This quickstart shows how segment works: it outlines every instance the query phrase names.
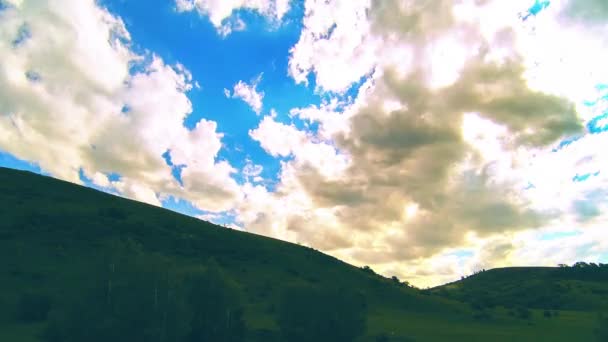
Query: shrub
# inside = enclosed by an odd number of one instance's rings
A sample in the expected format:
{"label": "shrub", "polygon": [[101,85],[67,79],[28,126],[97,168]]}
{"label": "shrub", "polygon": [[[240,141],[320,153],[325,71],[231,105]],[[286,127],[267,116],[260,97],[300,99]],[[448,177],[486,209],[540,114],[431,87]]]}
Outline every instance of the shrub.
{"label": "shrub", "polygon": [[366,265],[367,266],[363,266],[362,269],[364,272],[372,275],[376,275],[375,271],[370,267]]}

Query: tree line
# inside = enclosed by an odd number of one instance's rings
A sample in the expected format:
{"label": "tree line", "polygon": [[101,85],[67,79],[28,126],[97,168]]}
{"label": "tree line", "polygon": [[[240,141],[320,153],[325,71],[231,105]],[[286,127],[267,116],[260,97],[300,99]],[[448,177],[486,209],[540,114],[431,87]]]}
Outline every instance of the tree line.
{"label": "tree line", "polygon": [[[184,269],[163,256],[145,252],[136,242],[128,241],[112,241],[110,252],[78,279],[66,284],[62,292],[51,297],[40,294],[24,294],[19,304],[18,319],[31,322],[47,320],[47,325],[41,337],[44,342],[124,342],[193,342],[216,341],[233,342],[251,340],[255,334],[248,328],[245,317],[246,300],[237,279],[230,278],[214,260],[209,260],[199,267]],[[284,287],[279,297],[276,314],[279,332],[272,340],[287,341],[353,341],[365,332],[366,312],[365,296],[347,288],[325,288],[302,284]]]}

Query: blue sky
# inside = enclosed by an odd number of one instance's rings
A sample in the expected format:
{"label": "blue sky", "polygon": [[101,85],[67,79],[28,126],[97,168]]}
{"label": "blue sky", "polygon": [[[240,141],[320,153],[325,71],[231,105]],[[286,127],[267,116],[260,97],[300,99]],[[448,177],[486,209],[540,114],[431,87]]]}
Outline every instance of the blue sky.
{"label": "blue sky", "polygon": [[0,166],[14,169],[23,170],[29,171],[37,173],[43,173],[39,166],[34,162],[24,160],[17,158],[14,156],[5,152],[0,151]]}
{"label": "blue sky", "polygon": [[249,26],[247,30],[233,33],[226,37],[220,36],[210,22],[196,12],[178,13],[173,3],[165,0],[155,0],[143,2],[114,0],[101,2],[112,12],[120,16],[124,21],[138,50],[150,50],[162,57],[168,64],[181,63],[191,72],[193,77],[201,86],[190,91],[188,95],[194,109],[184,124],[190,128],[202,118],[218,122],[218,131],[225,133],[223,141],[224,147],[220,152],[219,157],[227,160],[238,169],[244,167],[246,159],[264,166],[262,177],[275,180],[279,170],[278,160],[268,155],[258,143],[249,138],[248,131],[257,125],[259,118],[245,102],[224,97],[224,88],[230,89],[240,80],[247,82],[263,74],[259,87],[265,92],[263,113],[267,113],[272,109],[276,110],[279,120],[288,121],[287,114],[291,108],[320,103],[320,96],[314,93],[314,88],[294,84],[287,72],[289,49],[297,42],[301,30],[302,6],[293,6],[280,28],[273,28],[264,17],[249,10],[239,10],[234,14],[243,18]]}
{"label": "blue sky", "polygon": [[[61,7],[31,0],[0,0],[0,89],[0,166],[33,171],[156,205],[234,228],[311,246],[353,263],[371,265],[380,272],[392,272],[421,286],[452,280],[478,269],[509,265],[572,263],[579,260],[608,262],[604,231],[608,201],[608,154],[603,146],[608,145],[608,70],[604,67],[608,56],[608,17],[601,0],[518,1],[455,2],[448,6],[400,6],[395,2],[284,0],[236,1],[184,0],[58,0]],[[422,20],[402,25],[415,16]],[[554,253],[559,244],[564,253]]]}

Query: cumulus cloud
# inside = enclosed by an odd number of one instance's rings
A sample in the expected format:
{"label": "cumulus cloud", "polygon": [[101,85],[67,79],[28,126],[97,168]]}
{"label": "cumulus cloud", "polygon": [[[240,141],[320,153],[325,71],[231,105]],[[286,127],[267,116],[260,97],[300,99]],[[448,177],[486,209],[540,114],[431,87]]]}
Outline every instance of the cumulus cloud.
{"label": "cumulus cloud", "polygon": [[258,128],[250,131],[249,134],[251,138],[261,143],[262,148],[267,151],[270,155],[286,157],[292,154],[293,151],[306,141],[306,134],[298,129],[293,125],[287,125],[276,121],[270,116],[265,116],[260,123]]}
{"label": "cumulus cloud", "polygon": [[192,0],[175,0],[176,9],[181,12],[196,10],[200,14],[208,17],[210,21],[221,35],[226,36],[235,31],[239,31],[245,29],[245,23],[234,13],[239,10],[250,10],[258,13],[274,23],[280,23],[285,14],[289,11],[290,5],[289,0]]}
{"label": "cumulus cloud", "polygon": [[[318,134],[322,139],[331,140],[334,135],[340,132],[347,132],[349,129],[348,120],[350,116],[356,112],[356,108],[349,106],[347,111],[341,112],[337,109],[350,105],[347,101],[341,101],[336,98],[332,98],[330,101],[325,100],[319,105],[311,105],[307,107],[299,108],[292,108],[289,113],[290,117],[296,117],[308,123],[318,123],[319,125]],[[370,85],[368,81],[362,85],[361,89],[368,89]],[[363,97],[362,92],[361,91],[359,97]]]}
{"label": "cumulus cloud", "polygon": [[314,0],[305,2],[305,12],[303,22],[303,27],[298,43],[290,49],[289,72],[296,82],[308,84],[308,78],[310,74],[314,74],[316,78],[316,83],[320,90],[330,91],[339,93],[347,90],[352,83],[360,79],[372,71],[376,60],[376,55],[373,47],[376,42],[372,40],[369,34],[370,24],[367,15],[371,5],[371,1],[331,1]]}
{"label": "cumulus cloud", "polygon": [[[391,1],[350,2],[310,0],[305,3],[304,28],[297,44],[291,50],[289,72],[297,83],[307,83],[308,77],[316,77],[317,91],[340,95],[367,76],[353,103],[341,103],[336,99],[317,106],[292,109],[291,116],[319,124],[319,131],[309,131],[265,117],[251,135],[271,156],[294,157],[283,162],[278,189],[272,193],[262,189],[264,206],[241,208],[243,221],[255,231],[261,222],[272,223],[279,235],[311,245],[358,264],[370,264],[383,271],[398,270],[423,285],[456,278],[458,272],[470,270],[475,266],[451,255],[446,259],[447,251],[470,246],[486,267],[521,263],[522,250],[530,247],[517,238],[568,220],[591,232],[602,217],[597,203],[608,183],[601,172],[581,185],[571,181],[575,173],[593,172],[605,154],[597,148],[600,135],[585,135],[584,122],[592,117],[580,103],[601,78],[607,79],[598,56],[604,56],[605,27],[578,19],[573,3],[565,1],[522,23],[521,15],[530,5],[524,2],[434,0],[405,2]],[[553,152],[559,140],[583,135],[562,151]],[[308,159],[305,146],[315,149],[315,154],[333,162],[326,164]],[[563,45],[560,37],[565,37],[575,48],[550,52]],[[564,70],[564,65],[579,65],[593,73],[580,73],[577,68]],[[441,276],[422,275],[431,265]],[[336,172],[324,172],[324,168],[340,162]],[[571,83],[554,79],[576,74]],[[599,54],[587,54],[587,46]]]}
{"label": "cumulus cloud", "polygon": [[300,130],[292,124],[290,125],[278,122],[270,115],[264,117],[256,129],[250,130],[249,134],[251,138],[259,142],[262,148],[271,155],[277,157],[293,157],[293,164],[300,169],[310,169],[311,171],[318,172],[325,177],[337,178],[341,176],[349,163],[348,158],[329,142],[318,139],[313,135]]}
{"label": "cumulus cloud", "polygon": [[[131,50],[129,35],[122,21],[91,1],[64,0],[57,3],[25,2],[10,5],[0,13],[0,55],[3,61],[0,71],[0,149],[23,159],[36,161],[42,169],[56,177],[80,183],[79,171],[83,170],[99,186],[110,186],[125,196],[160,206],[159,196],[173,195],[185,198],[210,211],[226,210],[239,197],[238,186],[231,176],[235,170],[225,162],[215,162],[222,138],[215,123],[203,119],[191,130],[183,126],[183,121],[193,110],[186,93],[192,88],[192,77],[185,67],[179,64],[171,66],[154,54],[139,56]],[[182,165],[183,187],[174,179],[162,156],[168,150],[175,165]],[[111,173],[121,174],[121,181],[111,182],[102,176]],[[140,71],[130,72],[132,64],[137,64]],[[23,27],[27,27],[27,34],[23,35]]]}
{"label": "cumulus cloud", "polygon": [[259,115],[262,109],[263,105],[263,99],[265,95],[263,91],[258,91],[257,88],[262,79],[262,73],[259,76],[252,80],[250,84],[240,81],[234,85],[232,95],[228,89],[224,89],[224,93],[226,97],[238,98],[242,100],[249,105],[254,112]]}

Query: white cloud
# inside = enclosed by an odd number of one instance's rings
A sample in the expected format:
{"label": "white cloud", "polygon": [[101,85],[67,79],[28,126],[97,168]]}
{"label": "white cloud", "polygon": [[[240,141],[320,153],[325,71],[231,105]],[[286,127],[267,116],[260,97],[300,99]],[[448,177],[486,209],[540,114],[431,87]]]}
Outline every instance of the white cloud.
{"label": "white cloud", "polygon": [[321,90],[341,93],[347,90],[352,84],[371,72],[376,62],[375,43],[370,36],[371,24],[368,20],[367,13],[371,6],[371,1],[339,1],[307,0],[305,4],[305,14],[303,22],[303,28],[298,43],[290,50],[289,73],[296,82],[308,84],[308,77],[312,72],[316,77],[317,87]]}
{"label": "white cloud", "polygon": [[242,100],[248,104],[255,113],[259,115],[262,109],[263,105],[263,99],[265,95],[263,91],[261,92],[257,90],[257,86],[258,86],[262,79],[262,73],[258,77],[252,80],[250,84],[240,81],[236,84],[234,86],[232,95],[230,95],[230,91],[228,89],[224,89],[224,93],[226,97],[238,98]]}
{"label": "white cloud", "polygon": [[[596,236],[605,208],[596,200],[607,193],[606,172],[595,173],[606,163],[601,141],[605,134],[587,135],[556,152],[552,151],[564,137],[583,133],[581,123],[598,114],[581,105],[591,98],[594,85],[608,78],[600,61],[604,59],[607,26],[566,15],[569,2],[552,2],[550,8],[522,23],[519,14],[531,6],[529,1],[466,1],[358,2],[309,0],[305,4],[304,30],[290,54],[289,73],[297,83],[306,83],[310,76],[316,77],[317,90],[342,94],[367,74],[368,79],[352,103],[329,100],[320,105],[293,109],[289,115],[320,124],[316,133],[266,117],[250,135],[272,156],[294,157],[283,163],[276,192],[254,187],[260,204],[241,207],[238,213],[246,228],[271,234],[316,247],[358,265],[369,264],[383,272],[392,272],[421,286],[457,279],[481,267],[574,261],[578,258],[595,258],[606,246],[584,247]],[[565,229],[559,223],[567,222],[583,232],[580,239],[561,241],[570,253],[560,259],[555,254],[555,245],[530,232]],[[592,174],[585,182],[573,182],[574,175]],[[449,254],[464,249],[473,251],[472,257]],[[573,83],[561,81],[562,75],[572,76]],[[564,50],[560,32],[570,48]],[[577,8],[578,13],[592,13]]]}
{"label": "white cloud", "polygon": [[292,0],[276,0],[275,3],[275,15],[277,19],[281,20],[285,14],[289,11],[290,7],[290,1]]}
{"label": "white cloud", "polygon": [[[608,56],[608,25],[598,26],[595,21],[571,19],[575,12],[593,8],[593,1],[557,0],[537,15],[522,23],[516,14],[530,6],[530,1],[490,1],[484,6],[460,6],[457,13],[462,19],[477,23],[485,39],[499,45],[501,38],[503,47],[494,50],[498,52],[509,50],[520,55],[526,68],[525,77],[531,88],[568,98],[576,103],[580,103],[594,86],[608,78],[608,71],[600,66]],[[504,34],[504,28],[512,29],[510,35]],[[507,48],[505,39],[512,40],[510,48]],[[575,49],[564,49],[564,46],[577,46]],[[602,12],[594,10],[598,14]]]}
{"label": "white cloud", "polygon": [[289,11],[290,5],[289,0],[175,0],[176,9],[181,12],[196,10],[200,14],[208,17],[211,22],[221,35],[225,36],[234,31],[244,30],[246,25],[241,19],[235,16],[235,12],[239,10],[250,10],[256,12],[265,17],[273,23],[280,23],[284,16]]}
{"label": "white cloud", "polygon": [[246,23],[239,17],[237,16],[233,16],[226,20],[225,20],[223,25],[217,29],[219,34],[224,37],[225,37],[232,33],[233,32],[244,31],[247,27]]}
{"label": "white cloud", "polygon": [[304,143],[306,139],[306,135],[294,126],[277,122],[270,116],[265,116],[262,120],[258,128],[250,130],[249,135],[255,140],[260,142],[262,147],[270,154],[275,157],[279,156],[286,157],[292,154],[300,145]]}
{"label": "white cloud", "polygon": [[331,140],[334,135],[341,132],[347,132],[349,128],[348,123],[349,115],[354,114],[355,111],[349,107],[349,110],[343,112],[338,110],[338,107],[347,105],[346,103],[342,102],[335,98],[334,98],[329,101],[325,101],[319,105],[312,105],[302,108],[292,108],[289,113],[291,117],[296,116],[311,123],[316,122],[320,124],[318,135],[326,140]]}
{"label": "white cloud", "polygon": [[246,165],[243,169],[243,174],[248,177],[255,177],[260,175],[264,168],[260,165],[255,164],[251,163],[252,162],[248,160]]}
{"label": "white cloud", "polygon": [[[53,3],[30,2],[3,10],[0,25],[0,57],[3,61],[0,69],[0,149],[23,159],[37,162],[41,168],[56,177],[78,183],[81,168],[99,186],[109,185],[128,197],[159,205],[159,196],[174,195],[192,201],[204,209],[215,211],[229,209],[238,198],[238,185],[230,176],[235,170],[225,162],[216,162],[222,135],[217,133],[215,122],[201,120],[192,131],[183,126],[183,119],[192,112],[192,106],[186,94],[192,87],[192,77],[183,65],[168,66],[155,55],[139,56],[130,50],[130,37],[121,20],[96,5],[94,1],[61,0]],[[169,150],[175,164],[187,165],[182,169],[183,187],[176,182],[161,155]],[[121,181],[110,183],[103,175],[113,172],[121,174]],[[29,33],[19,44],[12,44],[24,26]],[[128,73],[132,63],[139,63],[143,70],[134,74]]]}
{"label": "white cloud", "polygon": [[157,206],[161,206],[160,201],[155,192],[149,187],[136,181],[123,182],[121,181],[113,184],[116,190],[118,190],[122,195],[132,199],[153,205]]}
{"label": "white cloud", "polygon": [[320,140],[312,134],[299,130],[293,125],[287,125],[276,121],[272,116],[269,115],[264,117],[257,128],[249,132],[250,137],[259,142],[262,148],[271,155],[277,157],[287,157],[291,156],[295,157],[293,161],[286,164],[290,166],[312,168],[325,177],[333,179],[339,178],[349,165],[350,162],[346,155],[340,153],[335,147],[327,141]]}
{"label": "white cloud", "polygon": [[253,183],[258,183],[263,181],[263,178],[261,177],[260,176],[263,170],[263,166],[252,163],[250,160],[246,160],[246,164],[242,170],[242,174],[246,177],[247,180]]}
{"label": "white cloud", "polygon": [[98,186],[103,187],[105,188],[110,187],[111,183],[107,176],[105,174],[98,172],[97,172],[93,175],[92,179],[93,183]]}

